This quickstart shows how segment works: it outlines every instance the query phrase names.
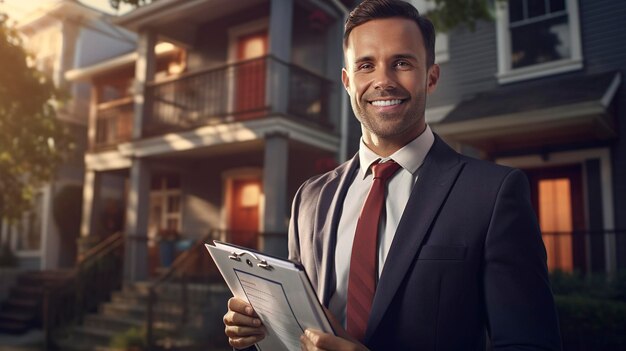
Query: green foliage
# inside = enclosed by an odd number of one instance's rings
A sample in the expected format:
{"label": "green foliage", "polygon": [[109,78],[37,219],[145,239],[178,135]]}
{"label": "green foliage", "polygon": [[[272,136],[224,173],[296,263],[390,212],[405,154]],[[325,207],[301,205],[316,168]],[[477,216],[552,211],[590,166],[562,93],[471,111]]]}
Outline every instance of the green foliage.
{"label": "green foliage", "polygon": [[626,334],[622,331],[626,330],[626,271],[612,276],[598,274],[583,276],[578,272],[570,273],[555,271],[550,276],[560,323],[563,343],[566,350],[616,350],[626,348]]}
{"label": "green foliage", "polygon": [[113,337],[110,343],[110,347],[118,349],[128,350],[131,349],[138,349],[143,350],[147,348],[146,341],[146,334],[145,329],[141,328],[134,327],[129,329],[124,332]]}
{"label": "green foliage", "polygon": [[573,295],[574,296],[554,296],[559,316],[562,338],[565,349],[598,350],[616,350],[626,346],[626,303],[617,301],[605,300]]}
{"label": "green foliage", "polygon": [[16,30],[8,24],[8,17],[0,12],[0,194],[0,218],[13,219],[18,218],[25,210],[29,209],[36,187],[53,178],[57,167],[63,160],[64,155],[71,149],[71,143],[64,125],[57,119],[53,101],[59,100],[61,95],[50,79],[29,64],[33,60],[22,46],[22,42]]}
{"label": "green foliage", "polygon": [[603,274],[594,274],[583,276],[578,272],[568,273],[559,271],[551,272],[550,278],[553,291],[555,295],[568,296],[581,296],[596,299],[620,301],[626,303],[626,272],[621,272],[609,277]]}

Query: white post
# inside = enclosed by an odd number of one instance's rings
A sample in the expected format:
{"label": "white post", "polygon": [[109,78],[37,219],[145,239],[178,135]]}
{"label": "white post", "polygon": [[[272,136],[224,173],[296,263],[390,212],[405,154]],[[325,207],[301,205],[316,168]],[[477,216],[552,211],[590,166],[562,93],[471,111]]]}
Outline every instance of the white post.
{"label": "white post", "polygon": [[287,220],[288,216],[287,193],[288,153],[288,135],[280,134],[265,135],[264,165],[263,172],[264,210],[263,233],[280,234],[285,233],[284,237],[273,235],[268,236],[263,239],[263,248],[265,252],[273,255],[287,257]]}
{"label": "white post", "polygon": [[130,171],[130,180],[126,211],[126,223],[125,227],[126,237],[124,266],[125,264],[125,281],[132,282],[141,281],[147,279],[148,275],[148,265],[147,236],[150,186],[151,176],[149,167],[146,160],[142,159],[134,159]]}

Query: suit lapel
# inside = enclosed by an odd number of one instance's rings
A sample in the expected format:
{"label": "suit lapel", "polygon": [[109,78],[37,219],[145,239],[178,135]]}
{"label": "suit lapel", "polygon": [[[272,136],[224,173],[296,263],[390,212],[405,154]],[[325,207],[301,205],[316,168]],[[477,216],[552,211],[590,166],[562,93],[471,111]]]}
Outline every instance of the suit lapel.
{"label": "suit lapel", "polygon": [[343,207],[345,197],[359,164],[357,154],[341,168],[336,173],[323,187],[320,193],[320,197],[316,211],[316,221],[318,230],[314,236],[315,243],[314,247],[316,260],[318,265],[318,297],[325,307],[327,306],[335,284],[334,265],[334,261],[337,231],[339,220]]}
{"label": "suit lapel", "polygon": [[376,329],[396,292],[421,246],[426,235],[439,209],[444,202],[462,167],[458,154],[447,146],[437,135],[435,141],[425,160],[398,226],[380,278],[377,287],[364,341],[368,341]]}

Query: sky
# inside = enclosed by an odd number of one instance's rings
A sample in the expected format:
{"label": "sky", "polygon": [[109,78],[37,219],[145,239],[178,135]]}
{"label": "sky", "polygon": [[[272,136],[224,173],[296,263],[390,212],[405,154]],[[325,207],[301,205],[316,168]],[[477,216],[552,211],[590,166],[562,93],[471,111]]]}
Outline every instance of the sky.
{"label": "sky", "polygon": [[[0,0],[0,12],[4,12],[8,14],[10,18],[17,20],[30,12],[35,10],[39,7],[48,3],[54,2],[60,0]],[[89,6],[110,14],[116,14],[116,12],[109,4],[109,0],[81,0],[79,1]],[[131,8],[128,6],[122,6],[118,14],[124,13]]]}

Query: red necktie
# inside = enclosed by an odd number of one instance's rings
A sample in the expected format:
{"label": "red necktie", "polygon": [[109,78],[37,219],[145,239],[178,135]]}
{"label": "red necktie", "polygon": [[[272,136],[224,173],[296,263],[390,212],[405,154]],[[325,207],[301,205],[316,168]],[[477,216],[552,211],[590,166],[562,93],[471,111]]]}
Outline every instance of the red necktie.
{"label": "red necktie", "polygon": [[361,342],[364,337],[376,287],[377,267],[377,252],[378,232],[381,214],[385,204],[385,196],[387,180],[401,167],[395,161],[390,161],[383,163],[372,164],[373,182],[358,220],[351,254],[347,300],[347,332]]}

